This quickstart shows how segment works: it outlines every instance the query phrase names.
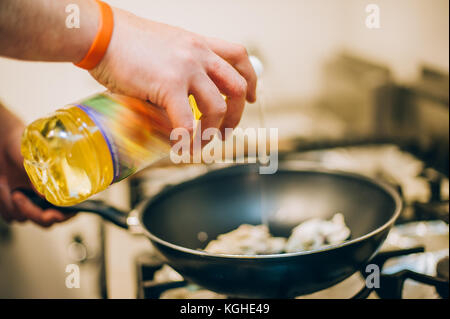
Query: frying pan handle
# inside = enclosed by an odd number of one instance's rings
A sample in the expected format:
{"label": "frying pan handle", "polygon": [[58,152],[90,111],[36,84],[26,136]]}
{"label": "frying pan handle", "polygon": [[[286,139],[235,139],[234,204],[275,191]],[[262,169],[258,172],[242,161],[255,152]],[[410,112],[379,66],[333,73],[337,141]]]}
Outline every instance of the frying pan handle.
{"label": "frying pan handle", "polygon": [[19,191],[29,198],[35,205],[43,209],[48,209],[50,208],[55,209],[64,213],[68,213],[87,212],[94,213],[122,228],[128,229],[127,218],[128,218],[128,214],[99,200],[87,200],[79,204],[71,206],[57,206],[52,204],[46,200],[37,195],[33,190],[22,188],[18,188],[13,191]]}

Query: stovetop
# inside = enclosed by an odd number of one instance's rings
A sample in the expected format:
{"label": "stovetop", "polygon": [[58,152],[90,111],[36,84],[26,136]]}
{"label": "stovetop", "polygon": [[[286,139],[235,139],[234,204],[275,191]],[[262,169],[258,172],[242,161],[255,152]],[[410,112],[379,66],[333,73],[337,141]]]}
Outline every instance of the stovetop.
{"label": "stovetop", "polygon": [[[448,177],[429,167],[422,161],[394,145],[367,145],[290,153],[284,159],[291,161],[309,161],[318,162],[327,167],[355,172],[375,178],[379,178],[394,185],[402,195],[405,205],[404,210],[380,251],[370,264],[376,264],[381,269],[378,286],[367,284],[373,278],[368,278],[365,268],[335,286],[300,298],[414,298],[425,299],[448,298],[448,266],[449,246],[448,207],[449,186]],[[136,256],[137,283],[137,298],[209,299],[230,297],[206,290],[186,281],[177,273],[164,263],[163,259],[153,252],[149,252]],[[216,168],[213,166],[198,165],[179,168],[167,167],[151,170],[140,175],[131,183],[132,205],[141,199],[152,195],[168,184],[174,184]],[[170,176],[168,181],[161,176]]]}
{"label": "stovetop", "polygon": [[[374,259],[370,261],[370,265],[377,265],[381,271],[378,286],[369,277],[366,267],[340,283],[334,286],[310,295],[301,296],[297,298],[339,299],[344,298],[384,298],[393,299],[402,298],[425,299],[448,298],[448,258],[449,254],[448,247],[449,234],[448,225],[440,221],[429,221],[425,222],[414,222],[394,227],[381,250]],[[140,255],[136,259],[138,289],[137,294],[138,298],[200,299],[220,299],[229,297],[201,288],[184,280],[182,276],[177,273],[166,264],[163,259],[156,254],[149,253]]]}

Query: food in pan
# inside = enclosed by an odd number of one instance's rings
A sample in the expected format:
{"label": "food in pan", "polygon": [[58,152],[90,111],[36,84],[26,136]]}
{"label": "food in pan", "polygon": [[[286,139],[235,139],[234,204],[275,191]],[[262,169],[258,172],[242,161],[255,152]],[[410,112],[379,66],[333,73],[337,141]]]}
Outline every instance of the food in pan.
{"label": "food in pan", "polygon": [[343,242],[350,237],[350,229],[346,226],[343,215],[338,213],[333,216],[331,220],[325,220],[317,218],[308,220],[300,224],[293,229],[291,235],[288,240],[285,247],[285,252],[294,252],[319,249],[325,246],[338,244]]}
{"label": "food in pan", "polygon": [[294,228],[289,238],[277,237],[273,237],[270,233],[267,225],[253,225],[243,224],[233,231],[219,235],[217,239],[210,242],[204,250],[211,253],[222,254],[245,255],[255,255],[287,253],[319,249],[329,245],[335,245],[343,242],[350,237],[350,229],[346,226],[343,215],[338,213],[333,216],[330,220],[316,218],[305,221]]}
{"label": "food in pan", "polygon": [[244,224],[232,231],[218,236],[217,240],[212,240],[204,250],[211,253],[224,254],[247,255],[276,254],[283,252],[286,243],[286,239],[281,237],[272,237],[266,225],[258,225],[256,226],[252,225]]}
{"label": "food in pan", "polygon": [[166,264],[164,264],[159,270],[155,271],[153,278],[154,281],[159,282],[166,282],[179,281],[183,280],[183,277],[177,272],[172,268]]}
{"label": "food in pan", "polygon": [[[293,229],[291,234],[288,239],[281,237],[273,237],[270,233],[267,225],[253,225],[243,224],[233,231],[219,235],[217,239],[210,242],[205,249],[207,252],[219,254],[248,255],[263,255],[302,251],[317,249],[330,245],[338,244],[348,239],[350,235],[350,231],[344,221],[344,215],[337,213],[330,220],[326,220],[317,218],[310,219],[301,223]],[[191,284],[186,287],[170,289],[162,293],[160,299],[171,299],[175,298],[180,299],[219,299],[226,298],[226,296],[209,291],[193,284]],[[170,282],[184,280],[181,275],[168,265],[164,265],[161,269],[155,272],[154,277],[155,282]]]}

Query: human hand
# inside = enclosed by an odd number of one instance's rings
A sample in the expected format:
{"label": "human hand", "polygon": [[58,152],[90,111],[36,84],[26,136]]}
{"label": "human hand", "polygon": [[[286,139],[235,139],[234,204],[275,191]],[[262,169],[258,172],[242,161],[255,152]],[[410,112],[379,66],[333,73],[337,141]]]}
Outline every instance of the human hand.
{"label": "human hand", "polygon": [[18,188],[32,188],[31,184],[29,180],[23,165],[23,158],[20,152],[21,136],[24,129],[24,125],[19,119],[0,104],[0,214],[6,222],[16,221],[21,222],[30,220],[43,227],[48,227],[55,223],[64,221],[74,215],[65,214],[55,209],[43,210],[32,203],[25,195],[18,191],[12,192]]}
{"label": "human hand", "polygon": [[[202,113],[202,131],[210,127],[220,129],[224,139],[225,128],[235,128],[239,123],[246,101],[252,102],[256,100],[256,86],[257,78],[244,47],[221,40],[205,37],[171,26],[144,19],[122,10],[113,7],[115,24],[112,38],[107,51],[100,64],[90,71],[93,77],[113,92],[119,93],[150,101],[166,110],[174,128],[186,128],[192,135],[193,127],[193,117],[187,95],[192,94],[195,98],[199,109]],[[221,93],[228,98],[223,99]]]}

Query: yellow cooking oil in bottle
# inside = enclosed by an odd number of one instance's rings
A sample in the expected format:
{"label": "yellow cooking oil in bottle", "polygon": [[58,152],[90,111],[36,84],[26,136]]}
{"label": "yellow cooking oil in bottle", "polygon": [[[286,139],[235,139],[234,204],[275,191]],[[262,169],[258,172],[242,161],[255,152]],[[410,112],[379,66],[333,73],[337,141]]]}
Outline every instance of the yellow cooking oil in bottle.
{"label": "yellow cooking oil in bottle", "polygon": [[[117,182],[169,154],[171,146],[170,137],[172,127],[165,111],[160,108],[145,101],[108,92],[104,92],[66,106],[47,117],[36,120],[25,129],[22,140],[21,152],[24,158],[24,166],[35,188],[51,203],[60,206],[74,205],[103,190],[113,183]],[[201,114],[197,108],[194,98],[190,95],[189,100],[197,120]]]}

